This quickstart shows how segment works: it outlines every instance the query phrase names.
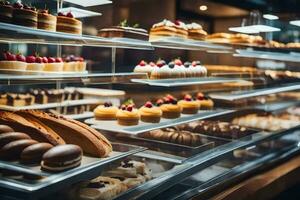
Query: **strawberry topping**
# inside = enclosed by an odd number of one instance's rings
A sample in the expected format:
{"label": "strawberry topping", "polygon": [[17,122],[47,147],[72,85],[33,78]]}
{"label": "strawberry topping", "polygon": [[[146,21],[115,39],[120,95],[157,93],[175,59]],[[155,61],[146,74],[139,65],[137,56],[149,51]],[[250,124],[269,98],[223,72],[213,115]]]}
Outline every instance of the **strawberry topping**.
{"label": "strawberry topping", "polygon": [[36,57],[34,56],[27,56],[26,58],[26,62],[29,63],[35,63]]}
{"label": "strawberry topping", "polygon": [[204,100],[205,98],[203,93],[198,93],[197,95],[197,99],[200,100]]}
{"label": "strawberry topping", "polygon": [[192,101],[192,99],[191,95],[187,94],[184,96],[184,100],[187,101]]}
{"label": "strawberry topping", "polygon": [[143,60],[138,64],[141,66],[146,66],[147,63]]}
{"label": "strawberry topping", "polygon": [[48,57],[48,63],[55,63],[56,61],[56,59],[52,57]]}
{"label": "strawberry topping", "polygon": [[23,54],[20,54],[16,55],[16,57],[17,61],[26,62],[26,60],[25,56],[21,55]]}
{"label": "strawberry topping", "polygon": [[38,58],[37,56],[35,62],[38,63],[43,63],[43,58],[38,56]]}
{"label": "strawberry topping", "polygon": [[147,101],[144,106],[148,108],[152,108],[153,106],[153,104],[149,101]]}

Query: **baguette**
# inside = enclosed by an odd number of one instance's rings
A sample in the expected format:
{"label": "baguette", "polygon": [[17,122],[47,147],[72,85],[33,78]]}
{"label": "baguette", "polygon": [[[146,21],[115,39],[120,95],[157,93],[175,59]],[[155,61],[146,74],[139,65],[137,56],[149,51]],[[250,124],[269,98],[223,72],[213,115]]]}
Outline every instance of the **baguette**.
{"label": "baguette", "polygon": [[65,144],[65,141],[57,134],[53,130],[46,126],[42,123],[37,120],[30,120],[16,113],[4,111],[0,111],[0,122],[3,124],[11,126],[16,131],[23,132],[29,135],[31,138],[40,142],[47,142],[52,144],[53,145]]}
{"label": "baguette", "polygon": [[59,134],[66,142],[66,143],[75,144],[79,146],[83,149],[84,153],[96,157],[107,157],[112,150],[112,147],[110,143],[102,134],[90,127],[78,121],[67,119],[63,117],[52,114],[48,114],[44,112],[35,110],[27,110],[25,111],[19,111],[30,115],[36,118]]}

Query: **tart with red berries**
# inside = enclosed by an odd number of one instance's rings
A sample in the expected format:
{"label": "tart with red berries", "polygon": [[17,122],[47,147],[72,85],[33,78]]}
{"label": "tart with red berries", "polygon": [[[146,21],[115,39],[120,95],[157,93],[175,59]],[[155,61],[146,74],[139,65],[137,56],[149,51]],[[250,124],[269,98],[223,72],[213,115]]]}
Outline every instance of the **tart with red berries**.
{"label": "tart with red berries", "polygon": [[196,98],[197,100],[200,104],[200,109],[207,110],[209,110],[213,108],[214,106],[214,102],[210,99],[209,99],[206,97],[205,96],[203,93],[199,92],[198,94],[197,92]]}
{"label": "tart with red berries", "polygon": [[200,108],[200,102],[196,100],[193,99],[192,96],[187,94],[187,95],[184,96],[183,100],[180,100],[178,103],[178,104],[182,109],[182,113],[185,114],[194,114],[198,113],[198,111]]}
{"label": "tart with red berries", "polygon": [[139,111],[141,119],[141,121],[151,123],[159,123],[162,116],[162,111],[159,107],[155,106],[149,101],[145,103],[145,105],[140,108]]}
{"label": "tart with red berries", "polygon": [[59,12],[57,17],[57,21],[56,30],[58,32],[62,32],[74,34],[82,34],[82,22],[76,19],[75,19],[74,15],[70,12],[69,12],[66,14]]}
{"label": "tart with red berries", "polygon": [[0,1],[0,22],[10,23],[12,22],[13,14],[13,6],[9,3],[11,2],[5,1]]}
{"label": "tart with red berries", "polygon": [[58,58],[48,57],[48,61],[49,62],[45,63],[44,71],[55,72],[59,72],[63,71],[63,68],[64,64],[62,58]]}
{"label": "tart with red berries", "polygon": [[128,105],[122,105],[120,109],[117,111],[116,116],[118,123],[119,124],[125,126],[129,126],[138,125],[140,117],[139,112],[134,106],[135,105],[130,104]]}
{"label": "tart with red berries", "polygon": [[100,105],[94,109],[94,113],[95,119],[100,120],[116,120],[116,113],[118,112],[118,108],[112,105],[112,103],[108,102],[107,102],[103,104],[105,105]]}
{"label": "tart with red berries", "polygon": [[177,99],[170,95],[168,95],[162,99],[160,99],[156,102],[157,106],[159,106],[163,113],[162,116],[163,118],[172,119],[179,118],[181,114],[182,110],[182,109],[178,104],[178,103]]}
{"label": "tart with red berries", "polygon": [[45,62],[46,64],[48,60],[49,59],[37,56],[27,56],[26,58],[27,66],[27,70],[30,71],[43,71],[45,66]]}
{"label": "tart with red berries", "polygon": [[14,3],[13,6],[13,23],[15,24],[33,28],[37,28],[38,20],[38,14],[36,10],[36,8],[32,7],[29,6],[18,1],[19,2]]}
{"label": "tart with red berries", "polygon": [[42,10],[39,10],[38,15],[38,29],[42,29],[44,30],[51,31],[55,32],[56,30],[57,17],[48,13],[50,12],[46,9]]}
{"label": "tart with red berries", "polygon": [[4,52],[0,61],[0,67],[1,69],[10,70],[16,70],[25,71],[27,66],[26,59],[22,54],[18,54],[16,55],[9,52]]}

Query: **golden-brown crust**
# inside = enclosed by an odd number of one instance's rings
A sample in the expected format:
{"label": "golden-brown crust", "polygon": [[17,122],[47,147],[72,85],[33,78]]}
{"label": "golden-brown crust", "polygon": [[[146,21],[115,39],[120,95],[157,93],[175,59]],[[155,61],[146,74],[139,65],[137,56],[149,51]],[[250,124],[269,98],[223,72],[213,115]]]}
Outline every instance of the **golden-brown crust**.
{"label": "golden-brown crust", "polygon": [[54,130],[57,131],[60,136],[68,143],[79,145],[83,150],[87,154],[98,157],[106,157],[112,151],[112,147],[108,140],[100,133],[94,129],[80,122],[74,120],[63,118],[63,117],[51,114],[48,114],[44,112],[33,110],[29,110],[25,112],[27,112],[40,120],[45,124]]}

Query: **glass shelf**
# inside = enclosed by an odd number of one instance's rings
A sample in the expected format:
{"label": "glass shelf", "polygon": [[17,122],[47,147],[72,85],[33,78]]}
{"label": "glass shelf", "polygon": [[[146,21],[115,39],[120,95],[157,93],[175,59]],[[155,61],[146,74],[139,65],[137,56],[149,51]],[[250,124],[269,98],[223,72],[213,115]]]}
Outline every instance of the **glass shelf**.
{"label": "glass shelf", "polygon": [[0,38],[0,42],[5,43],[18,43],[41,44],[69,45],[74,46],[89,46],[102,47],[121,48],[125,48],[147,50],[154,50],[150,42],[133,39],[121,38],[104,38],[95,36],[71,34],[59,32],[54,32],[26,27],[12,24],[4,23],[0,23],[0,31],[1,29]]}

